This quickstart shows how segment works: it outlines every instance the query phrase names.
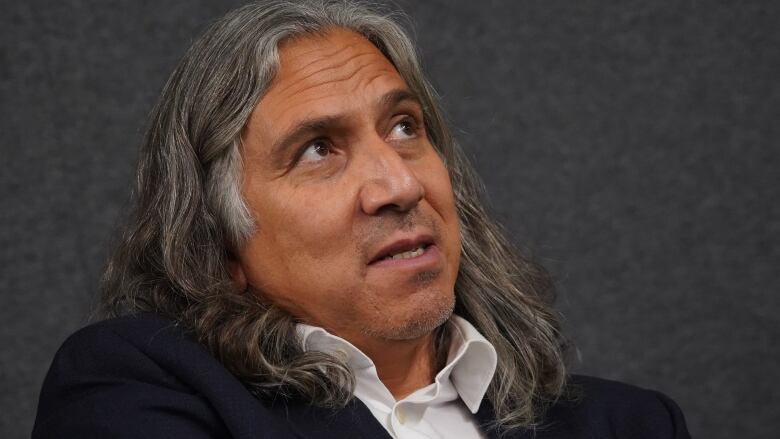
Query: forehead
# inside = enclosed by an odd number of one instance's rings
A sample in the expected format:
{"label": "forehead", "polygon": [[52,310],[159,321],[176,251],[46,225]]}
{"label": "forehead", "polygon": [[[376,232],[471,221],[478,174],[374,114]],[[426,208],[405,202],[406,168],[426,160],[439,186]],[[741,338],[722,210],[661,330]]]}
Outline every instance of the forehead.
{"label": "forehead", "polygon": [[299,74],[305,76],[316,73],[337,73],[338,67],[372,67],[390,73],[395,73],[395,69],[378,48],[363,36],[351,30],[340,28],[327,28],[321,32],[297,36],[284,41],[279,46],[279,69],[274,84],[284,80],[303,79]]}
{"label": "forehead", "polygon": [[261,119],[266,122],[281,123],[292,122],[300,117],[323,113],[345,112],[365,101],[369,101],[390,89],[407,89],[406,85],[392,64],[374,45],[361,35],[347,29],[333,28],[321,33],[301,36],[284,41],[279,48],[279,65],[274,79],[253,113],[250,123]]}

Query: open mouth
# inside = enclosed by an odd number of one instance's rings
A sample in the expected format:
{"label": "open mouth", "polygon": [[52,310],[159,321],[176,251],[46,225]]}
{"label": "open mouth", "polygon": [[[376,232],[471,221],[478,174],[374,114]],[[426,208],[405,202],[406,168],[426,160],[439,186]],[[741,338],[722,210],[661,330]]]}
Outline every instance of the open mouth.
{"label": "open mouth", "polygon": [[390,260],[409,259],[420,256],[424,253],[429,244],[421,244],[411,250],[388,255],[379,259],[381,261],[386,260]]}
{"label": "open mouth", "polygon": [[433,240],[427,237],[426,238],[411,240],[400,240],[386,247],[378,252],[377,256],[373,258],[369,264],[372,264],[385,261],[411,259],[422,256],[426,251],[430,247],[433,245]]}

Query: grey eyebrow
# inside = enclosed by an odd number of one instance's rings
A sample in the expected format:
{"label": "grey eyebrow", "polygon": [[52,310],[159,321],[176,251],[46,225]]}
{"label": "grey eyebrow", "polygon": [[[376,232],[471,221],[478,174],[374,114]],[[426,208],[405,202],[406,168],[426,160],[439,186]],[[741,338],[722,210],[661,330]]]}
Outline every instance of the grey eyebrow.
{"label": "grey eyebrow", "polygon": [[411,101],[416,104],[421,106],[419,99],[411,92],[407,90],[403,89],[396,89],[387,93],[380,98],[378,105],[382,110],[387,110],[395,106],[404,101]]}
{"label": "grey eyebrow", "polygon": [[344,116],[323,116],[305,120],[297,124],[280,138],[271,148],[271,156],[273,161],[277,166],[281,165],[284,161],[285,152],[299,143],[305,141],[308,137],[314,133],[319,133],[335,126],[343,124],[344,120]]}

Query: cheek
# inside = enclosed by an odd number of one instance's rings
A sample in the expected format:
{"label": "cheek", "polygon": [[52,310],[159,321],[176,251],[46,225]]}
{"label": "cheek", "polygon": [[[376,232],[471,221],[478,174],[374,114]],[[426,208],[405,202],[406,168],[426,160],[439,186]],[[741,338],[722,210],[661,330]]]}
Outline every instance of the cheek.
{"label": "cheek", "polygon": [[430,166],[424,175],[426,175],[425,186],[426,197],[431,206],[436,212],[442,220],[443,224],[442,236],[448,249],[448,258],[453,265],[458,266],[460,255],[460,234],[459,221],[455,204],[454,196],[448,172],[440,160],[436,162],[436,166]]}
{"label": "cheek", "polygon": [[453,223],[456,228],[458,223],[453,192],[448,172],[440,160],[436,167],[432,167],[426,172],[427,178],[425,189],[428,200],[434,208],[445,221],[448,227]]}
{"label": "cheek", "polygon": [[311,307],[320,302],[327,291],[336,290],[335,286],[348,284],[347,280],[343,278],[345,274],[354,272],[355,249],[351,239],[349,218],[344,213],[343,199],[320,193],[305,196],[299,191],[280,191],[273,192],[273,197],[256,198],[250,207],[257,220],[257,230],[241,253],[242,266],[250,284],[276,302],[286,307],[294,314],[308,316],[313,314]]}
{"label": "cheek", "polygon": [[352,234],[350,217],[351,207],[348,199],[340,190],[313,190],[309,187],[300,189],[272,191],[274,197],[267,199],[262,208],[258,209],[258,237],[270,243],[267,256],[277,260],[277,269],[281,269],[291,276],[293,284],[297,279],[310,281],[312,277],[322,276],[324,281],[345,270],[349,261],[354,260],[355,249],[351,238]]}

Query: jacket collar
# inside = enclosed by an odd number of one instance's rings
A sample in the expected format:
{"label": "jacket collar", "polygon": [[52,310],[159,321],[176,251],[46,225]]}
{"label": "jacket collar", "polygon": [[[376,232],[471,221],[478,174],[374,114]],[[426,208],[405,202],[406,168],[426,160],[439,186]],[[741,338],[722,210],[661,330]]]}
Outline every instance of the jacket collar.
{"label": "jacket collar", "polygon": [[[335,439],[342,439],[346,437],[351,437],[385,439],[392,439],[390,435],[371,413],[364,403],[357,398],[353,398],[344,409],[330,409],[315,407],[299,401],[279,403],[271,407],[274,411],[282,411],[292,429],[300,438]],[[510,432],[505,431],[495,426],[495,412],[489,400],[483,399],[479,409],[475,415],[483,431],[488,439],[534,439],[552,438],[557,436],[547,436],[548,432],[523,429]]]}
{"label": "jacket collar", "polygon": [[353,398],[343,409],[330,409],[317,407],[298,401],[290,401],[278,403],[271,407],[274,411],[283,411],[290,427],[299,438],[336,439],[342,439],[346,437],[388,439],[392,439],[389,434],[368,409],[359,399]]}

